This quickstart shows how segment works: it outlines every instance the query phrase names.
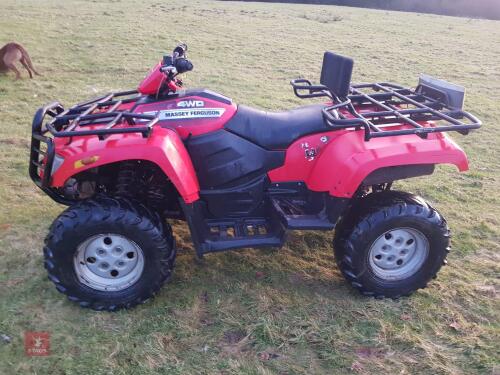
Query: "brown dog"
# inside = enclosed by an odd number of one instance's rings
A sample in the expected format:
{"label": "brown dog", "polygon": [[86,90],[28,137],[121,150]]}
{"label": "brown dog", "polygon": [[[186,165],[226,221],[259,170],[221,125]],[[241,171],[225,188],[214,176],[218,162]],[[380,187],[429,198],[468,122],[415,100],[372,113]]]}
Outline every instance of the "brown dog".
{"label": "brown dog", "polygon": [[41,75],[34,69],[31,60],[26,50],[21,45],[17,43],[12,42],[8,43],[0,49],[0,72],[4,71],[12,70],[16,75],[16,80],[21,77],[19,70],[16,68],[15,63],[19,61],[27,70],[31,78],[33,78],[32,72],[37,75]]}

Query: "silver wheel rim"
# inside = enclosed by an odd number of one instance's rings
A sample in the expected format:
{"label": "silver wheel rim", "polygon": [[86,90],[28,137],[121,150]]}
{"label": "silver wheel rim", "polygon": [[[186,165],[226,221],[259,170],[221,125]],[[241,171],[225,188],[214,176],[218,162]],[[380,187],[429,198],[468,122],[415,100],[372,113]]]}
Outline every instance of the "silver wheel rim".
{"label": "silver wheel rim", "polygon": [[79,281],[95,290],[106,291],[117,291],[122,290],[134,284],[140,277],[144,269],[144,256],[140,247],[132,241],[123,236],[115,234],[100,234],[91,237],[79,245],[74,257],[74,268]]}
{"label": "silver wheel rim", "polygon": [[421,267],[427,258],[429,251],[429,243],[425,235],[419,231],[413,228],[395,228],[384,233],[375,240],[369,250],[369,263],[375,275],[382,279],[391,281],[404,279],[409,277],[416,273]]}

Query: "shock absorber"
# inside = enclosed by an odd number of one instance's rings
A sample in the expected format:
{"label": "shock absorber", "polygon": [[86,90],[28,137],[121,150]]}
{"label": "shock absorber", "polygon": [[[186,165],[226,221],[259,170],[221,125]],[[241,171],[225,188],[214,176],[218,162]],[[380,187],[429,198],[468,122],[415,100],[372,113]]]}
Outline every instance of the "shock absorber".
{"label": "shock absorber", "polygon": [[147,193],[147,197],[148,201],[149,201],[156,204],[164,204],[166,199],[166,196],[164,186],[161,185],[156,179],[152,179],[151,184],[148,188]]}
{"label": "shock absorber", "polygon": [[115,193],[118,195],[128,197],[133,197],[136,195],[137,183],[138,185],[137,176],[137,162],[133,161],[126,161],[121,164],[118,172],[117,177],[115,188]]}

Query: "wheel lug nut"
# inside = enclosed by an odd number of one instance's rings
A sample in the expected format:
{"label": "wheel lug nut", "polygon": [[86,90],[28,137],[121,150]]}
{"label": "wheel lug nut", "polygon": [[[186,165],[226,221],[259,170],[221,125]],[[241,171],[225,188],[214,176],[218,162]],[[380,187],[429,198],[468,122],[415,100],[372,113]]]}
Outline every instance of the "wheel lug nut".
{"label": "wheel lug nut", "polygon": [[118,256],[120,256],[123,252],[123,248],[119,247],[114,247],[112,251],[113,255]]}

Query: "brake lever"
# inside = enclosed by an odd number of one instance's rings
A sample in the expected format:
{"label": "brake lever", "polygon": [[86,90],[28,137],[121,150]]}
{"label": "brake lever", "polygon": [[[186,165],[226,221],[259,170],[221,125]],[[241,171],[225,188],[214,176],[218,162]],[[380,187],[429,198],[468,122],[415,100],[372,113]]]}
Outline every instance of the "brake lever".
{"label": "brake lever", "polygon": [[164,66],[160,67],[160,72],[165,73],[167,73],[175,75],[178,73],[176,67],[172,65],[167,65],[169,66]]}

